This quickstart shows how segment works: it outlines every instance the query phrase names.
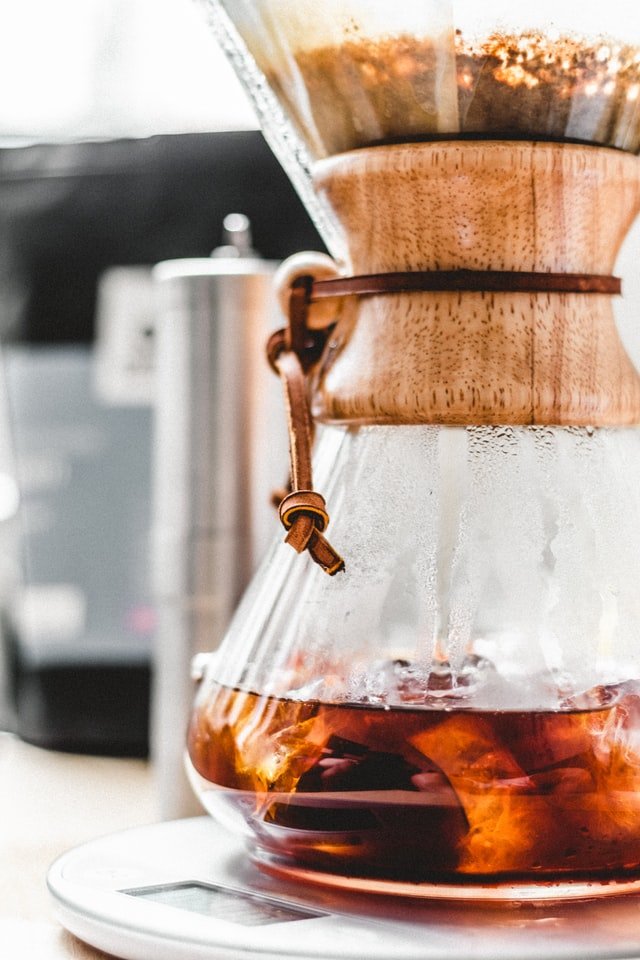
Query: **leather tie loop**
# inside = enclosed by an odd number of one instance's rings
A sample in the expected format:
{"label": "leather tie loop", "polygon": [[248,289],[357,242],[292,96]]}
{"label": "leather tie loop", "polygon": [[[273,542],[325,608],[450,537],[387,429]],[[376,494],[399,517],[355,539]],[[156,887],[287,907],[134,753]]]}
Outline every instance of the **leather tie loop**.
{"label": "leather tie loop", "polygon": [[324,531],[328,525],[329,519],[324,498],[316,492],[308,490],[298,490],[287,495],[279,505],[279,515],[282,523],[287,531],[292,527],[297,517],[301,514],[314,520],[314,524],[319,531]]}
{"label": "leather tie loop", "polygon": [[283,385],[289,432],[291,491],[284,496],[279,508],[280,519],[287,532],[285,541],[299,553],[308,551],[313,560],[328,574],[332,576],[344,569],[344,561],[322,534],[330,521],[323,496],[313,490],[311,453],[313,432],[313,423],[310,412],[306,374],[319,358],[328,334],[326,330],[308,330],[307,321],[313,278],[305,275],[296,279],[292,285],[289,306],[289,326],[271,335],[267,345],[267,353],[270,365],[279,375]]}

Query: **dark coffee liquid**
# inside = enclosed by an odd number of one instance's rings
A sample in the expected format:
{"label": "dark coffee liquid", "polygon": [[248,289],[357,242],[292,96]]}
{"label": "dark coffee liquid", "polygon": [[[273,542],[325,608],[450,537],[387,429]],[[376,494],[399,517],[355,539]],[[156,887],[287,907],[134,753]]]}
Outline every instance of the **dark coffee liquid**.
{"label": "dark coffee liquid", "polygon": [[545,881],[629,878],[640,874],[640,687],[629,685],[609,693],[608,706],[563,712],[445,711],[404,707],[390,708],[291,701],[220,687],[195,711],[189,735],[189,754],[197,772],[218,789],[220,809],[241,814],[253,830],[263,851],[285,861],[345,875],[416,882]]}

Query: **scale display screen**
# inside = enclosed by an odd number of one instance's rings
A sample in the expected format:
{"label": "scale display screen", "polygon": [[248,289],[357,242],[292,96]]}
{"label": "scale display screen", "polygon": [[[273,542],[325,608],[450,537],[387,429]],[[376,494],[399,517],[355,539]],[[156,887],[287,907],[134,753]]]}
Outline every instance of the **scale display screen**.
{"label": "scale display screen", "polygon": [[196,882],[179,882],[181,883],[152,886],[120,891],[128,895],[243,926],[255,926],[317,918],[324,915],[284,905],[264,898],[228,889],[223,887]]}

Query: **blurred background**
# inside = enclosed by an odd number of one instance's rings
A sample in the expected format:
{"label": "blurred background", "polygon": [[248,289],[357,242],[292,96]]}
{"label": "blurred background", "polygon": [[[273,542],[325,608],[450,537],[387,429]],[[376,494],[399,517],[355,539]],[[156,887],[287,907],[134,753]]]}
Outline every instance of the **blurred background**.
{"label": "blurred background", "polygon": [[[175,321],[187,329],[195,304],[225,312],[215,287],[177,290],[154,279],[153,266],[163,261],[196,262],[195,274],[201,276],[212,251],[235,237],[222,229],[227,213],[243,213],[251,223],[253,249],[272,266],[293,251],[323,248],[299,200],[258,132],[251,106],[206,27],[201,9],[191,0],[0,0],[0,523],[0,727],[44,748],[140,758],[149,755],[152,679],[161,632],[157,583],[153,579],[158,460],[168,449],[157,450],[157,324],[171,297]],[[163,392],[184,397],[189,370],[174,363],[170,347],[162,374]],[[240,373],[233,385],[237,403],[258,388],[257,379]],[[193,624],[180,622],[174,642],[188,646]],[[217,591],[215,571],[207,569],[197,589]],[[204,444],[213,442],[202,419],[189,429],[204,430]],[[265,478],[258,511],[269,511]],[[237,469],[232,461],[218,464],[219,471]],[[284,481],[286,463],[277,466]]]}

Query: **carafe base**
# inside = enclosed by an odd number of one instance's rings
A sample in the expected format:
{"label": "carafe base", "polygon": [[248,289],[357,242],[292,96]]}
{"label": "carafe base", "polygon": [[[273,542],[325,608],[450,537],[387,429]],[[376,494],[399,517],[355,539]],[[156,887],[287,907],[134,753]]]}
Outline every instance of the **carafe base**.
{"label": "carafe base", "polygon": [[621,880],[565,880],[532,882],[521,881],[497,883],[445,883],[409,882],[398,880],[346,875],[317,870],[284,861],[263,850],[253,849],[251,853],[252,862],[262,871],[275,878],[291,882],[322,886],[347,892],[441,901],[445,900],[512,906],[522,903],[531,905],[562,901],[575,901],[625,896],[640,893],[640,877]]}

